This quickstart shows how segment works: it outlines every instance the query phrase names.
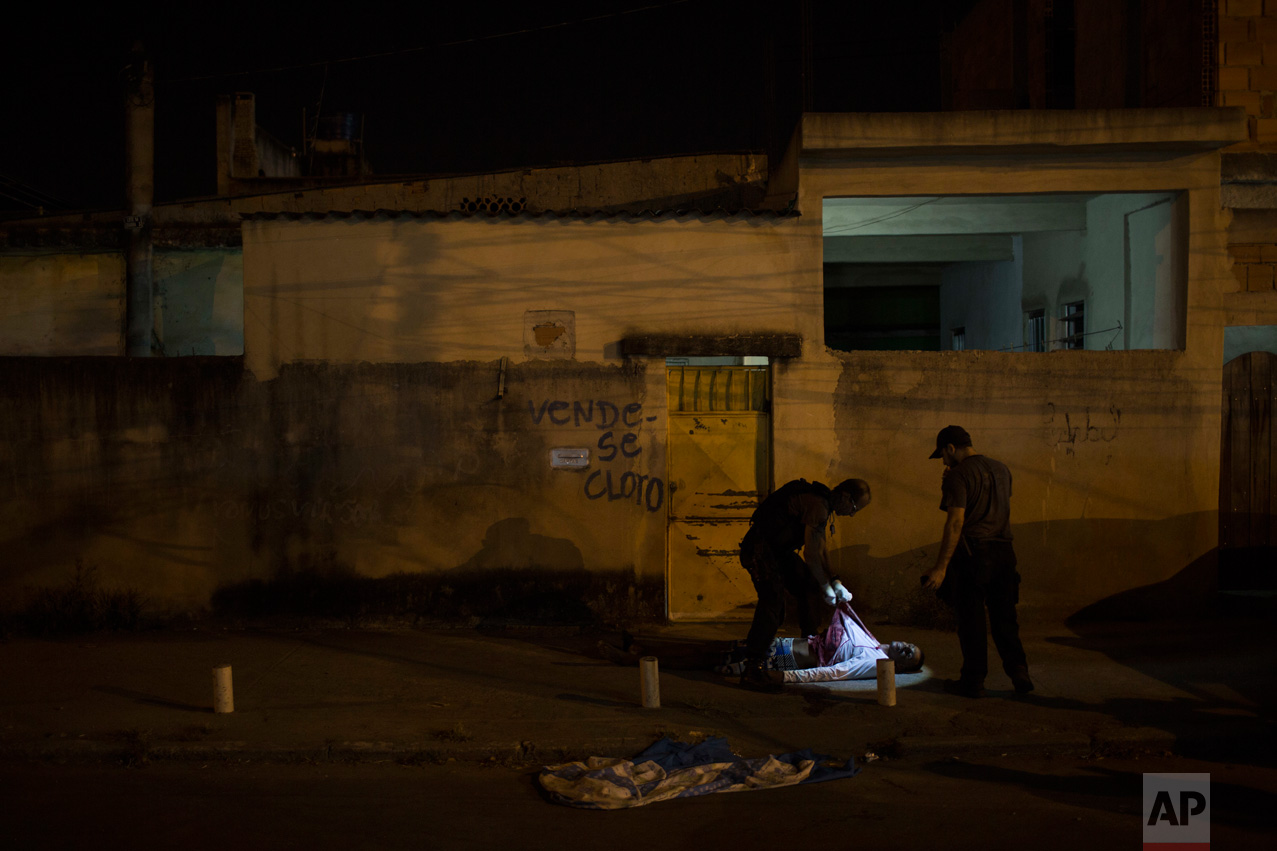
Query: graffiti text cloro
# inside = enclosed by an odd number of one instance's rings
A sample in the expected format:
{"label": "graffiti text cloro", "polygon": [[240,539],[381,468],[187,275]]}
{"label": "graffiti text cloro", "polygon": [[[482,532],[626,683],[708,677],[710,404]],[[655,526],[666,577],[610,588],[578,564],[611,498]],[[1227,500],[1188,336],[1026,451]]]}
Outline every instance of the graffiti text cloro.
{"label": "graffiti text cloro", "polygon": [[[605,400],[566,401],[545,399],[538,404],[528,399],[528,413],[534,425],[541,425],[545,420],[556,427],[593,428],[602,432],[597,441],[597,459],[604,463],[640,457],[643,451],[637,431],[643,423],[657,420],[657,415],[644,416],[641,403],[633,402],[621,405]],[[663,506],[667,488],[663,479],[631,470],[615,472],[611,467],[590,472],[583,483],[583,494],[590,500],[623,501],[651,512],[658,512]]]}

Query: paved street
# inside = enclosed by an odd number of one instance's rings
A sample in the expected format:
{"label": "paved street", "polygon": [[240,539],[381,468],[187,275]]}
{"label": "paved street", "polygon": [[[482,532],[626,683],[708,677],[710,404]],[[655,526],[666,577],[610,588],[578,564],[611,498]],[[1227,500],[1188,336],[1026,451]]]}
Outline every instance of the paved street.
{"label": "paved street", "polygon": [[1090,760],[990,755],[975,759],[881,760],[867,764],[858,777],[810,786],[708,796],[616,812],[579,811],[547,802],[537,793],[536,766],[354,764],[160,763],[128,768],[96,764],[0,763],[0,846],[18,849],[291,849],[467,849],[657,848],[776,848],[799,842],[832,848],[938,848],[1138,849],[1142,772],[1209,772],[1212,776],[1212,843],[1215,848],[1268,848],[1272,833],[1270,817],[1277,805],[1277,769],[1164,757]]}

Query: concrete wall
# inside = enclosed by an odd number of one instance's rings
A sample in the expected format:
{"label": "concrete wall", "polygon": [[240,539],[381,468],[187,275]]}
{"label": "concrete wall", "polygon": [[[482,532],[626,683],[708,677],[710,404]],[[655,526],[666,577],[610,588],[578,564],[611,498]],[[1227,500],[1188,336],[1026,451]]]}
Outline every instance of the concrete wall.
{"label": "concrete wall", "polygon": [[1031,604],[1071,606],[1092,602],[1120,591],[1161,582],[1177,574],[1209,578],[1218,511],[1220,366],[1223,348],[1221,293],[1230,283],[1224,250],[1227,215],[1220,210],[1217,155],[1186,155],[1107,163],[1056,158],[863,159],[841,168],[824,159],[805,171],[799,203],[802,226],[812,241],[819,240],[821,200],[824,196],[981,194],[1066,191],[1155,192],[1183,190],[1188,226],[1186,346],[1182,351],[1061,351],[1039,355],[981,352],[827,354],[819,349],[778,371],[776,410],[776,477],[861,475],[874,484],[874,505],[847,525],[851,534],[836,545],[835,557],[867,605],[903,606],[934,555],[940,529],[938,462],[927,460],[938,427],[957,422],[970,430],[978,448],[1007,462],[1014,474],[1013,522],[1024,576],[1023,598]]}
{"label": "concrete wall", "polygon": [[23,355],[123,355],[125,269],[122,255],[114,253],[36,253],[0,255],[0,356]]}
{"label": "concrete wall", "polygon": [[[570,584],[579,603],[611,615],[657,617],[663,614],[664,487],[645,487],[646,500],[612,499],[626,474],[663,471],[664,443],[647,418],[663,419],[663,384],[652,393],[642,372],[614,366],[536,362],[502,367],[502,363],[290,365],[268,384],[251,380],[238,358],[90,359],[19,358],[0,363],[0,504],[7,519],[2,531],[7,565],[0,577],[2,597],[12,603],[28,589],[63,583],[77,560],[96,569],[104,587],[138,589],[152,608],[202,609],[215,600],[238,600],[247,610],[263,604],[261,583],[304,572],[336,580],[356,576],[393,586],[401,575],[428,575],[439,582],[400,601],[409,614],[483,612],[520,604],[504,572]],[[580,473],[550,469],[549,449],[563,445],[594,448],[592,469]],[[600,448],[625,443],[629,456],[607,453]],[[587,423],[574,408],[578,402],[592,412]]]}
{"label": "concrete wall", "polygon": [[[124,354],[125,265],[122,254],[111,252],[95,253],[68,248],[36,254],[10,253],[0,255],[0,356],[116,356]],[[152,266],[156,293],[156,334],[166,356],[243,355],[243,273],[241,252],[235,248],[193,250],[155,250]]]}
{"label": "concrete wall", "polygon": [[1248,352],[1265,351],[1277,354],[1277,326],[1268,325],[1266,326],[1251,326],[1231,327],[1225,328],[1225,339],[1224,362],[1227,363]]}
{"label": "concrete wall", "polygon": [[[939,542],[939,463],[927,460],[938,427],[958,422],[1015,474],[1014,524],[1027,604],[1073,608],[1181,574],[1208,579],[1217,530],[1220,380],[1229,278],[1216,154],[1180,151],[1071,158],[1052,150],[1013,158],[922,156],[820,160],[803,168],[798,217],[259,218],[244,224],[245,358],[208,360],[8,362],[0,423],[10,568],[6,587],[49,581],[76,556],[101,564],[108,574],[182,606],[247,594],[256,583],[308,568],[394,583],[409,575],[440,579],[423,607],[440,605],[448,588],[494,571],[587,577],[582,596],[593,607],[657,614],[665,567],[665,505],[626,493],[642,477],[667,489],[663,361],[621,359],[618,342],[631,334],[798,334],[803,356],[774,366],[772,478],[869,479],[875,494],[870,509],[838,524],[832,557],[864,604],[892,613],[907,608]],[[827,196],[1002,194],[1058,192],[1184,192],[1188,318],[1183,351],[832,353],[823,347],[822,199]],[[591,447],[593,463],[585,475],[549,469],[553,447]]]}
{"label": "concrete wall", "polygon": [[159,305],[156,313],[157,331],[165,356],[216,355],[232,356],[244,354],[243,271],[242,251],[236,249],[207,249],[203,250],[164,250],[154,253],[153,272]]}
{"label": "concrete wall", "polygon": [[376,216],[320,220],[258,219],[244,224],[246,341],[246,365],[261,381],[274,377],[281,364],[297,361],[411,363],[557,356],[538,347],[532,329],[544,311],[571,313],[573,353],[557,352],[581,362],[617,361],[617,344],[626,334],[689,334],[786,333],[802,328],[818,335],[820,323],[819,254],[795,243],[793,224],[771,216],[626,218],[486,217],[421,218]]}

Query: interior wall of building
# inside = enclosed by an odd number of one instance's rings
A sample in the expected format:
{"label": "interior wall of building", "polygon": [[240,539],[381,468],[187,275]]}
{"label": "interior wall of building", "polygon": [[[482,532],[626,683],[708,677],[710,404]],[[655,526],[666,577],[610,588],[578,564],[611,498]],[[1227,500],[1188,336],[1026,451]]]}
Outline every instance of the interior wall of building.
{"label": "interior wall of building", "polygon": [[1020,306],[1024,264],[1023,238],[1017,236],[1012,239],[1014,259],[1007,261],[954,263],[945,268],[940,289],[942,332],[947,334],[957,327],[965,327],[966,349],[1015,350],[1023,344],[1022,316]]}
{"label": "interior wall of building", "polygon": [[1172,193],[1105,193],[1087,203],[1087,237],[1083,260],[1089,282],[1086,305],[1088,330],[1101,331],[1122,326],[1123,331],[1087,336],[1087,349],[1123,348],[1132,349],[1182,348],[1186,269],[1182,255],[1187,242],[1183,211]]}
{"label": "interior wall of building", "polygon": [[157,333],[165,356],[238,356],[244,353],[243,257],[241,249],[175,250],[159,250],[154,253],[153,269],[158,305],[156,313]]}

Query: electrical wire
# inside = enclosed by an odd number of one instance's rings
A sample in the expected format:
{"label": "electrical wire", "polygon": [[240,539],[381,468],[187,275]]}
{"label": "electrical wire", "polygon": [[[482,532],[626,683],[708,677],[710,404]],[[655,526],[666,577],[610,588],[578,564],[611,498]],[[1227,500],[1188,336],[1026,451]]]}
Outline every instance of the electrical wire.
{"label": "electrical wire", "polygon": [[941,195],[903,209],[858,222],[848,226],[840,226],[834,229],[825,230],[824,236],[834,236],[874,224],[896,218],[912,212],[922,207],[940,200]]}

